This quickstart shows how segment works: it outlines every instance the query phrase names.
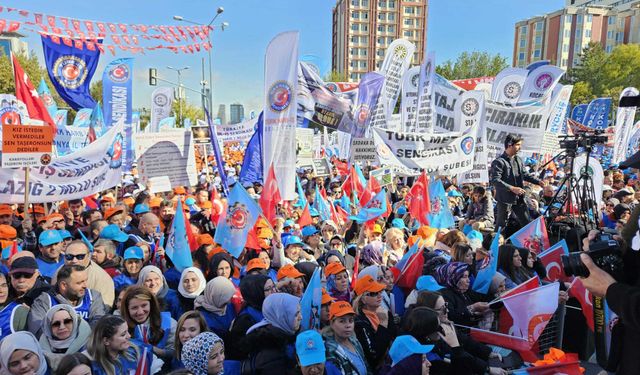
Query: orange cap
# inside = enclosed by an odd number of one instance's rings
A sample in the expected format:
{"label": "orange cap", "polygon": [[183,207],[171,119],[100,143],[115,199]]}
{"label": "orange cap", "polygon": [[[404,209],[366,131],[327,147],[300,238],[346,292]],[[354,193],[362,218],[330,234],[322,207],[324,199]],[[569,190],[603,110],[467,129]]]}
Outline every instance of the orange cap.
{"label": "orange cap", "polygon": [[154,197],[149,200],[149,207],[151,208],[156,207],[160,207],[160,206],[163,201],[163,199],[159,197]]}
{"label": "orange cap", "polygon": [[30,209],[29,208],[29,213],[44,214],[45,214],[45,210],[44,207],[40,206],[35,206]]}
{"label": "orange cap", "polygon": [[329,308],[329,319],[331,320],[335,318],[351,314],[356,314],[351,304],[345,301],[339,301],[331,304]]}
{"label": "orange cap", "polygon": [[59,206],[60,211],[61,210],[65,210],[69,208],[68,202],[66,201],[62,202]]}
{"label": "orange cap", "polygon": [[173,189],[174,194],[182,195],[186,195],[187,193],[184,187],[182,186],[178,186]]}
{"label": "orange cap", "polygon": [[256,269],[266,269],[266,265],[263,259],[257,258],[255,258],[248,261],[246,268],[246,272],[249,272]]}
{"label": "orange cap", "polygon": [[10,215],[14,212],[13,211],[10,205],[6,204],[1,204],[0,207],[0,215]]}
{"label": "orange cap", "polygon": [[335,299],[328,294],[325,288],[322,288],[322,294],[321,305],[329,304],[335,301]]}
{"label": "orange cap", "polygon": [[377,282],[369,275],[365,275],[357,280],[354,290],[357,295],[361,295],[366,292],[379,292],[385,289],[385,285]]}
{"label": "orange cap", "polygon": [[279,281],[285,277],[292,278],[304,277],[304,274],[297,270],[294,266],[289,264],[282,267],[280,269],[277,273],[277,280]]}
{"label": "orange cap", "polygon": [[108,196],[105,196],[100,199],[100,203],[104,202],[108,202],[115,203],[115,201],[112,197]]}
{"label": "orange cap", "polygon": [[2,224],[4,225],[0,225],[0,239],[11,240],[16,239],[17,235],[17,233],[16,229],[9,225],[6,225]]}
{"label": "orange cap", "polygon": [[213,238],[208,234],[202,234],[197,236],[196,241],[199,246],[204,245],[213,245],[214,243]]}
{"label": "orange cap", "polygon": [[120,214],[124,212],[122,208],[113,207],[106,210],[105,211],[104,216],[104,220],[108,220],[110,218],[115,215]]}
{"label": "orange cap", "polygon": [[135,199],[131,197],[125,197],[127,198],[123,198],[123,203],[124,203],[130,208],[132,207],[135,202]]}
{"label": "orange cap", "polygon": [[201,206],[202,209],[212,209],[213,206],[211,201],[206,201],[202,203]]}
{"label": "orange cap", "polygon": [[335,263],[328,264],[325,268],[325,275],[327,276],[332,275],[336,275],[344,271],[346,271],[346,268],[339,262],[333,262]]}
{"label": "orange cap", "polygon": [[60,219],[64,220],[64,216],[62,214],[55,212],[51,214],[46,218],[49,219],[56,219],[60,220]]}

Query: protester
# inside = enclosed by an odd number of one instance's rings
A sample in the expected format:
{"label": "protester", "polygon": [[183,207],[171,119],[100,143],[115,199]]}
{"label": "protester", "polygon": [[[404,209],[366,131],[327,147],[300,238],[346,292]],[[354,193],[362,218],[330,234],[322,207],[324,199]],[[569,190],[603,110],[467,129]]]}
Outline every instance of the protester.
{"label": "protester", "polygon": [[329,308],[329,317],[330,325],[324,328],[323,333],[327,354],[327,361],[331,363],[344,375],[373,374],[369,366],[362,347],[355,335],[355,312],[350,304],[344,301],[339,301],[331,304]]}
{"label": "protester", "polygon": [[11,375],[35,374],[36,375],[47,375],[51,373],[47,360],[34,335],[29,332],[25,332],[21,331],[10,334],[0,342],[0,361],[3,371],[7,371]]}
{"label": "protester", "polygon": [[146,265],[140,272],[136,285],[145,287],[151,291],[157,299],[162,310],[170,313],[173,319],[179,319],[183,312],[176,291],[172,289],[170,289],[163,273],[159,268],[151,265]]}
{"label": "protester", "polygon": [[482,296],[470,289],[469,270],[469,264],[458,262],[452,262],[437,267],[435,278],[439,284],[446,286],[442,291],[443,296],[448,304],[449,313],[448,315],[450,320],[457,324],[468,326],[476,326],[478,322],[485,319],[490,312],[488,304],[482,300]]}
{"label": "protester", "polygon": [[180,307],[182,311],[190,311],[194,309],[194,302],[197,297],[202,294],[206,287],[206,280],[201,270],[195,267],[188,267],[182,271],[181,278],[178,287],[178,299],[180,303]]}
{"label": "protester", "polygon": [[208,330],[207,323],[198,311],[188,311],[183,314],[177,322],[176,333],[178,338],[175,342],[174,346],[175,350],[174,358],[172,360],[171,367],[173,370],[177,369],[184,368],[181,358],[183,346],[191,339]]}
{"label": "protester", "polygon": [[207,324],[209,329],[223,338],[226,338],[232,323],[236,316],[235,310],[231,304],[231,299],[236,291],[232,282],[227,278],[223,276],[217,276],[208,282],[203,293],[195,299],[194,306],[203,316]]}
{"label": "protester", "polygon": [[83,352],[91,334],[91,328],[87,322],[69,305],[62,304],[52,307],[47,313],[43,322],[43,333],[40,338],[39,343],[53,371],[57,371],[63,356],[70,354]]}
{"label": "protester", "polygon": [[9,294],[9,283],[6,275],[0,272],[0,340],[1,340],[8,335],[16,332],[26,330],[27,326],[27,319],[29,308],[13,300]]}
{"label": "protester", "polygon": [[77,353],[68,354],[63,357],[60,361],[56,371],[54,375],[92,375],[92,366],[91,362],[88,357],[84,354],[76,352]]}
{"label": "protester", "polygon": [[223,374],[224,370],[225,351],[223,340],[213,333],[209,332],[203,332],[192,339],[186,342],[183,348],[181,359],[187,369],[194,375],[218,375]]}

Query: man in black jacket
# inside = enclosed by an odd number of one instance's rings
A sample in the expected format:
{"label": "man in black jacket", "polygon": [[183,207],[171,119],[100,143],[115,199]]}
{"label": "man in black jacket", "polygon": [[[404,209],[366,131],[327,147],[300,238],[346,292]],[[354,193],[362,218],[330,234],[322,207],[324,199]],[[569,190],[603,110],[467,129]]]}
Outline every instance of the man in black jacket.
{"label": "man in black jacket", "polygon": [[520,150],[523,140],[520,136],[509,134],[505,139],[505,150],[502,155],[492,162],[490,172],[490,183],[495,187],[495,198],[497,202],[496,209],[496,227],[505,228],[508,217],[512,211],[515,215],[521,228],[531,220],[529,215],[527,206],[523,198],[525,193],[524,186],[525,181],[545,187],[545,183],[529,174],[525,169],[522,160],[517,154]]}

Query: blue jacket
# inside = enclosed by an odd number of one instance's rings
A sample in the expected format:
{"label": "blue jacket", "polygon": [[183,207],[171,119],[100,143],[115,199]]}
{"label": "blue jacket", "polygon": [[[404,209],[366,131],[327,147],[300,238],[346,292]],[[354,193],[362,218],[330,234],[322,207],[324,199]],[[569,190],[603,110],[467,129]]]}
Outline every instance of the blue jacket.
{"label": "blue jacket", "polygon": [[174,320],[178,321],[184,311],[183,310],[177,294],[175,290],[170,289],[167,293],[161,300],[161,307],[163,311],[169,312]]}

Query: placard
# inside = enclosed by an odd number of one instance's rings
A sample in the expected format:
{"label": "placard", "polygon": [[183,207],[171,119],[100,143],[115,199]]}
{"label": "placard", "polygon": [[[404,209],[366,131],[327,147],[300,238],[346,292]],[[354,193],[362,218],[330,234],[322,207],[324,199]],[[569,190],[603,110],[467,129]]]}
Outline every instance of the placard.
{"label": "placard", "polygon": [[313,165],[314,173],[316,177],[322,177],[330,175],[331,169],[331,167],[327,159],[323,158],[319,159],[313,159]]}
{"label": "placard", "polygon": [[352,138],[351,149],[351,163],[358,163],[375,165],[379,165],[378,157],[375,144],[373,138]]}
{"label": "placard", "polygon": [[9,168],[27,167],[38,166],[45,166],[51,163],[52,156],[53,133],[50,126],[18,125],[6,124],[2,126],[2,168]]}
{"label": "placard", "polygon": [[370,176],[375,178],[377,180],[381,187],[388,186],[386,185],[391,185],[393,182],[393,169],[391,168],[378,168],[380,169],[371,170],[370,172]]}

